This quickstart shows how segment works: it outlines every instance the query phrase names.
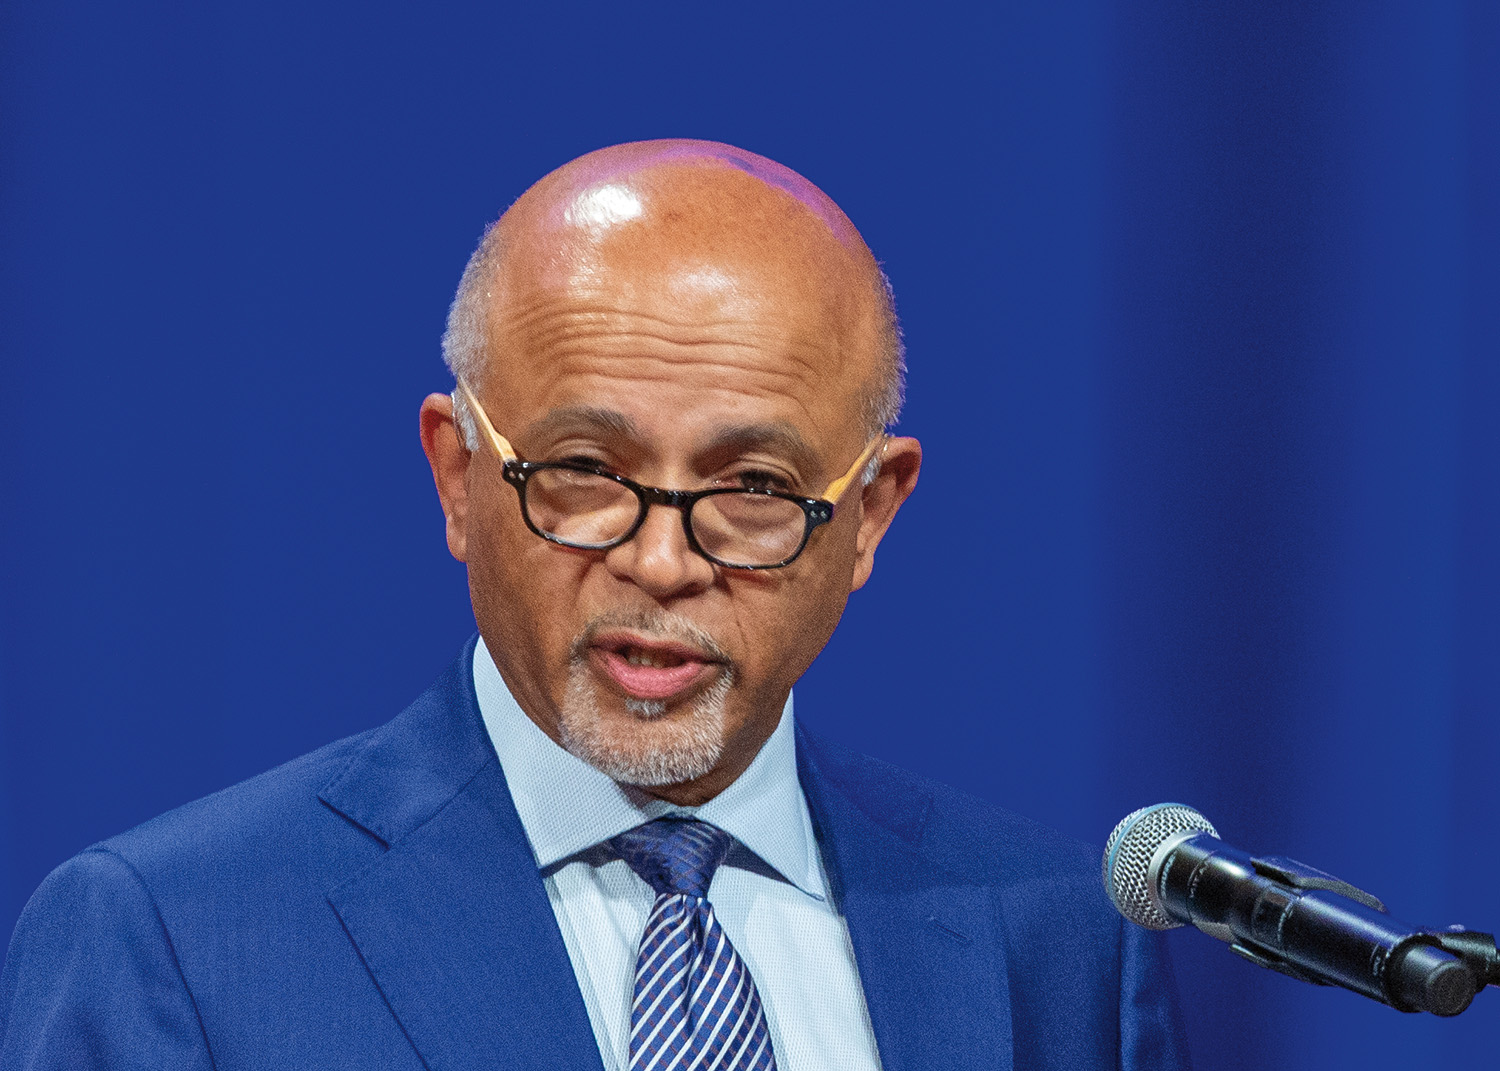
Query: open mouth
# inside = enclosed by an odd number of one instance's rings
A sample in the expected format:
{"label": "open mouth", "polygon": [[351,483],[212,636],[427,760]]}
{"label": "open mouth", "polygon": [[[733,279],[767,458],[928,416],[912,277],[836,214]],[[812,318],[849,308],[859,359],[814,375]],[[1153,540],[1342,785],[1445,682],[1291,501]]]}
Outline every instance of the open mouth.
{"label": "open mouth", "polygon": [[664,701],[678,698],[703,686],[725,669],[723,661],[695,647],[680,642],[657,640],[637,634],[616,632],[595,637],[589,648],[589,660],[620,692],[631,698]]}

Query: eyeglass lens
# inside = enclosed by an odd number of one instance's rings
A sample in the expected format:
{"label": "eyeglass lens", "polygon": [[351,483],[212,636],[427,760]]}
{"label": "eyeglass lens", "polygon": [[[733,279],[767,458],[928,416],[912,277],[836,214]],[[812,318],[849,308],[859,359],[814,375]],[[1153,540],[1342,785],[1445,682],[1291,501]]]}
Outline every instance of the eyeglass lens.
{"label": "eyeglass lens", "polygon": [[[625,536],[636,523],[643,505],[631,488],[605,476],[569,469],[540,469],[527,478],[526,509],[533,526],[564,543],[587,548],[605,546]],[[806,530],[806,518],[801,506],[786,499],[755,493],[727,493],[707,496],[695,502],[689,514],[694,538],[706,554],[727,564],[750,566],[776,564],[798,551]]]}

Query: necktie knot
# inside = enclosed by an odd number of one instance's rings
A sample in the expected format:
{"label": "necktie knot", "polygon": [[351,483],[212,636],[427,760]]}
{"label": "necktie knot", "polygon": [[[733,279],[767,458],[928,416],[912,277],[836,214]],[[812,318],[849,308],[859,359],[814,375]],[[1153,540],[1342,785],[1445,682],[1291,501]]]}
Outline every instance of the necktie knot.
{"label": "necktie knot", "polygon": [[729,834],[710,824],[693,819],[677,818],[661,818],[621,834],[609,842],[618,854],[658,895],[682,894],[698,898],[706,897],[713,875],[728,853],[733,841]]}

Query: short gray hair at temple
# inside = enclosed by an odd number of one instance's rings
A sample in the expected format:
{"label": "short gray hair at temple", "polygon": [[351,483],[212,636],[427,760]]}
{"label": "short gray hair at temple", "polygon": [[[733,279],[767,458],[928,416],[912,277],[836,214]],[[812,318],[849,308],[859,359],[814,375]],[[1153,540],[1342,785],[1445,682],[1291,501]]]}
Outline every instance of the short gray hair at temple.
{"label": "short gray hair at temple", "polygon": [[[490,224],[467,264],[450,308],[442,341],[443,360],[456,379],[476,391],[482,390],[485,367],[489,358],[488,315],[493,295],[492,284],[504,255],[498,222]],[[876,384],[864,400],[862,417],[870,435],[896,424],[904,401],[905,385],[905,347],[890,280],[877,264],[878,284],[877,298],[884,322],[880,328],[881,352]],[[454,417],[469,451],[478,449],[480,441],[475,417],[460,392],[453,392]],[[865,484],[874,478],[881,464],[878,452],[863,476]]]}

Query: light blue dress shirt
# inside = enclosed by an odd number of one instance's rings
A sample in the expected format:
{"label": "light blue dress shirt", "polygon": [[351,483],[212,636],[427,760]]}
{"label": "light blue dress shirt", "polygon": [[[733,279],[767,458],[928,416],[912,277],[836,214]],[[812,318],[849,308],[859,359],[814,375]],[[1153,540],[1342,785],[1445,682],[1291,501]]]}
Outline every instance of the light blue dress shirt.
{"label": "light blue dress shirt", "polygon": [[708,895],[722,926],[750,970],[762,1000],[779,1071],[878,1071],[880,1063],[846,924],[834,906],[797,773],[791,696],[776,729],[746,771],[717,797],[698,807],[676,806],[620,784],[559,747],[529,719],[514,700],[482,640],[474,650],[473,675],[481,713],[536,860],[575,973],[606,1070],[627,1071],[631,1007],[637,952],[655,894],[604,842],[622,832],[665,815],[690,815],[731,833],[737,842],[713,879]]}

